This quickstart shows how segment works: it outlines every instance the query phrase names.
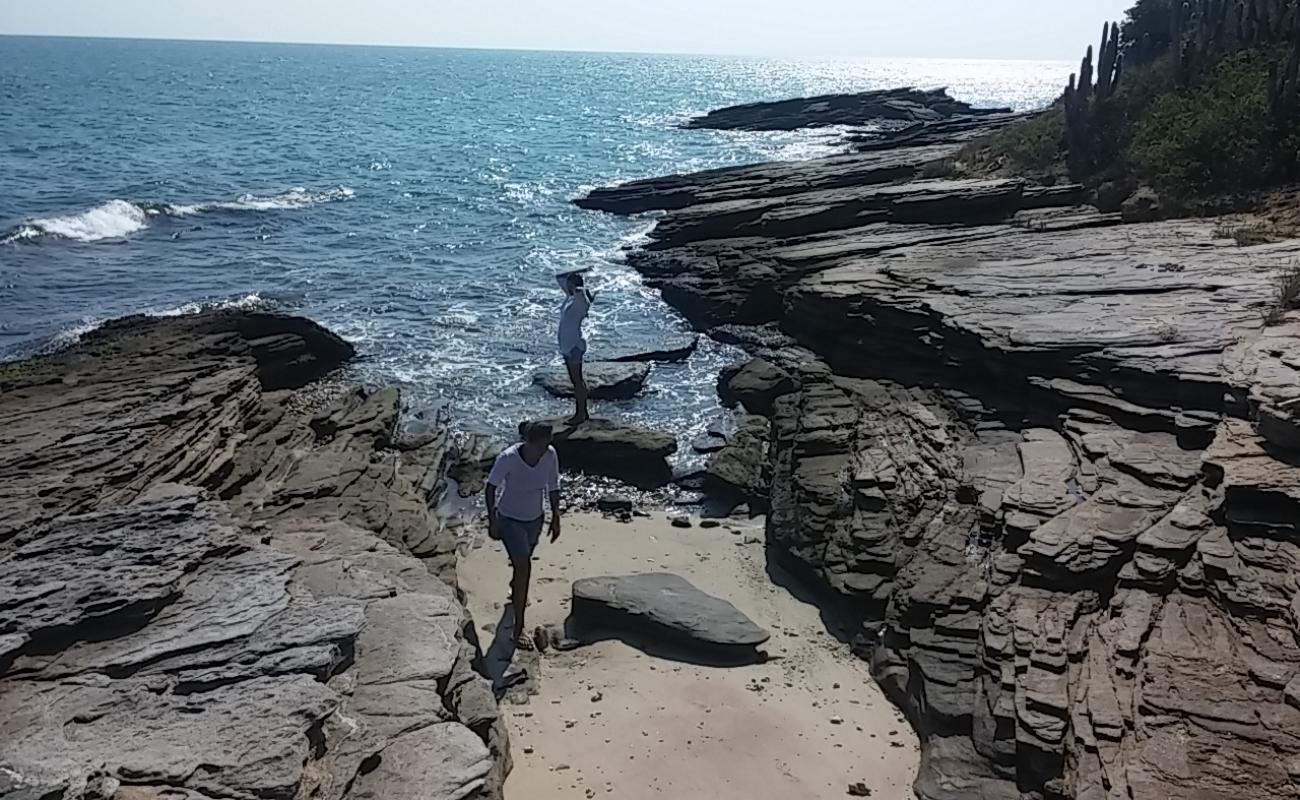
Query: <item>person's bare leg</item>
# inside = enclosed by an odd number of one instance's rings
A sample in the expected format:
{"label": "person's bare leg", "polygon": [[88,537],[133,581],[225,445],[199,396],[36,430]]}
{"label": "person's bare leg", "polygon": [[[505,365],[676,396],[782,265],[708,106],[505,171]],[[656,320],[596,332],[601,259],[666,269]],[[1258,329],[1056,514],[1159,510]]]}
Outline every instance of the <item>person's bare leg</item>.
{"label": "person's bare leg", "polygon": [[529,585],[531,574],[531,560],[524,560],[522,564],[512,564],[511,597],[511,603],[514,613],[514,640],[516,647],[523,649],[532,649],[532,642],[525,634],[525,616],[528,600]]}
{"label": "person's bare leg", "polygon": [[569,377],[574,390],[575,406],[575,415],[569,420],[569,424],[579,424],[589,419],[588,404],[588,389],[583,372],[581,360],[565,359]]}

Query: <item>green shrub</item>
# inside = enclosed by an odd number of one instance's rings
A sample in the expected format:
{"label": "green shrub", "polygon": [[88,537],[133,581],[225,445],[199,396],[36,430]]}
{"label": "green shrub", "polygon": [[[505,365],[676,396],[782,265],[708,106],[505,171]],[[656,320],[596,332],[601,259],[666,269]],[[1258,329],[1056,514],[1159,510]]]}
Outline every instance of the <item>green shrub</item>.
{"label": "green shrub", "polygon": [[1063,161],[1065,123],[1064,110],[1057,105],[1043,112],[1026,120],[1013,123],[979,140],[963,154],[963,160],[987,161],[991,159],[1002,160],[1007,167],[1030,173],[1048,171]]}
{"label": "green shrub", "polygon": [[1215,225],[1214,238],[1234,240],[1238,246],[1247,247],[1279,241],[1284,237],[1269,225],[1261,222],[1251,223],[1236,223],[1228,221],[1221,221]]}
{"label": "green shrub", "polygon": [[1287,311],[1300,308],[1300,264],[1293,264],[1280,272],[1276,279],[1275,290],[1275,302],[1265,321],[1269,325],[1277,324],[1282,321]]}
{"label": "green shrub", "polygon": [[1241,53],[1220,63],[1196,86],[1159,94],[1134,126],[1127,157],[1139,175],[1167,193],[1178,195],[1210,191],[1232,191],[1264,185],[1278,177],[1279,159],[1270,119],[1268,58],[1256,53]]}

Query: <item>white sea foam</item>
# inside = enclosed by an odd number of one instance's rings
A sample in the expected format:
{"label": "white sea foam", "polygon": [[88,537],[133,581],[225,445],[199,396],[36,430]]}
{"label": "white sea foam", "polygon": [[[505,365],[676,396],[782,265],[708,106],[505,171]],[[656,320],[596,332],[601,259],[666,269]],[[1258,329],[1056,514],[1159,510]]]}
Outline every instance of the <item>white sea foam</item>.
{"label": "white sea foam", "polygon": [[259,211],[294,210],[331,202],[352,199],[355,195],[355,191],[345,185],[328,190],[314,192],[301,187],[296,187],[280,194],[265,196],[250,194],[241,195],[233,201],[222,201],[189,205],[165,205],[157,207],[160,212],[169,216],[186,217],[213,211]]}
{"label": "white sea foam", "polygon": [[114,199],[79,214],[35,219],[23,224],[2,239],[2,243],[34,239],[49,236],[84,242],[92,242],[126,237],[147,227],[147,213],[145,209],[124,200]]}
{"label": "white sea foam", "polygon": [[355,196],[355,191],[345,185],[322,191],[310,191],[299,186],[279,194],[264,196],[244,194],[234,200],[191,204],[137,204],[121,199],[114,199],[81,213],[29,220],[0,238],[0,245],[50,237],[85,242],[93,242],[125,238],[148,227],[150,218],[162,216],[182,218],[218,211],[246,212],[260,212],[301,209],[316,205],[350,199]]}
{"label": "white sea foam", "polygon": [[[193,302],[174,307],[158,309],[146,309],[140,312],[147,316],[164,317],[174,317],[195,314],[208,309],[227,309],[255,310],[269,308],[274,305],[256,293],[252,293],[242,297],[228,300],[204,302]],[[86,335],[96,330],[113,317],[103,317],[99,318],[85,317],[79,322],[55,333],[39,348],[38,352],[52,352],[64,349],[76,344]]]}
{"label": "white sea foam", "polygon": [[198,313],[206,309],[230,309],[253,310],[269,307],[271,304],[256,293],[252,293],[240,298],[222,301],[208,302],[201,303],[193,302],[174,307],[157,310],[147,310],[143,313],[150,316],[167,317],[181,316]]}

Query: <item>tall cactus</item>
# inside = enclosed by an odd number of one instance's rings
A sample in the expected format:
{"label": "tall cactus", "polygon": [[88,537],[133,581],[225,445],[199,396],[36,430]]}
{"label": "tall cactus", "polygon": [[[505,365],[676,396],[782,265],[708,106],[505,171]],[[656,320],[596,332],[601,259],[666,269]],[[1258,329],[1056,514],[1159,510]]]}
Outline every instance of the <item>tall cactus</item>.
{"label": "tall cactus", "polygon": [[1084,98],[1088,98],[1092,92],[1093,66],[1093,48],[1089,46],[1081,64],[1078,82],[1076,87],[1078,94]]}

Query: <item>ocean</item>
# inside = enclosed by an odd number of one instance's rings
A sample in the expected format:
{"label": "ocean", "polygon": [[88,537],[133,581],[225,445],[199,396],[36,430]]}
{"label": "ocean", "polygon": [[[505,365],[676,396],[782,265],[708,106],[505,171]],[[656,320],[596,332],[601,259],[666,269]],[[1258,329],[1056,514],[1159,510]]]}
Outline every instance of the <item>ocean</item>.
{"label": "ocean", "polygon": [[[955,97],[979,105],[1039,108],[1058,95],[1072,67],[1066,63],[929,60],[794,61],[745,58],[12,37],[0,41],[0,359],[61,347],[105,319],[136,312],[178,315],[210,304],[273,308],[310,316],[357,344],[364,379],[401,386],[413,410],[448,401],[460,430],[506,433],[525,415],[562,413],[569,407],[533,386],[533,372],[555,363],[554,330],[560,299],[552,274],[589,266],[598,296],[588,328],[592,356],[652,347],[689,327],[622,263],[620,251],[643,237],[652,221],[580,211],[569,201],[595,186],[668,173],[768,160],[816,157],[838,151],[840,132],[748,133],[680,130],[678,123],[718,106],[820,93],[903,86],[947,86]],[[644,398],[596,408],[691,438],[716,415],[715,374],[738,354],[707,342],[686,364],[656,366]]]}

